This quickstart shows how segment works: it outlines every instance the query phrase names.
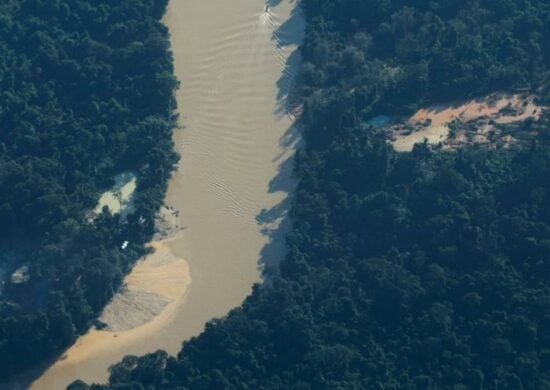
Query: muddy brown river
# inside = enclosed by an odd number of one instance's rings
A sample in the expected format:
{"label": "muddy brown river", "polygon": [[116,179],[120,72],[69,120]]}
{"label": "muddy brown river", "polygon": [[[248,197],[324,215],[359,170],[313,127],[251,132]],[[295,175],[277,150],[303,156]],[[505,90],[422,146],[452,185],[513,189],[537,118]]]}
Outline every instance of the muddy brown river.
{"label": "muddy brown river", "polygon": [[118,313],[134,306],[140,309],[139,297],[144,296],[155,303],[155,295],[164,306],[156,305],[155,315],[130,328],[113,326],[113,330],[91,330],[80,338],[63,356],[34,381],[31,387],[38,390],[60,389],[79,378],[89,382],[105,382],[108,377],[108,367],[128,354],[142,354],[160,349],[176,354],[185,340],[200,333],[207,321],[224,315],[239,305],[250,292],[253,284],[261,280],[262,269],[278,262],[284,255],[284,237],[290,223],[286,218],[290,195],[295,185],[292,175],[292,161],[298,137],[286,105],[288,92],[299,61],[297,47],[303,36],[303,22],[296,0],[270,0],[267,12],[265,2],[258,0],[171,0],[165,20],[170,31],[176,71],[181,87],[177,94],[181,128],[175,132],[174,139],[182,158],[169,187],[166,204],[176,211],[177,233],[153,243],[157,251],[138,264],[126,280],[131,298],[114,300],[125,304],[124,308],[110,307],[110,313]]}

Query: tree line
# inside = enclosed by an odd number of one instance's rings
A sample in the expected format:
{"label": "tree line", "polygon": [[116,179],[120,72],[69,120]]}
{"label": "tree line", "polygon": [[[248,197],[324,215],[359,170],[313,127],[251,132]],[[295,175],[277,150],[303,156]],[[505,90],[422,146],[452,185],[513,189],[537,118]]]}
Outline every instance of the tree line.
{"label": "tree line", "polygon": [[[160,20],[166,6],[167,0],[5,0],[0,6],[0,249],[15,248],[15,262],[29,265],[30,280],[22,285],[5,281],[0,297],[0,378],[6,379],[17,372],[61,352],[89,327],[116,290],[136,259],[145,253],[144,244],[153,234],[155,212],[162,203],[167,181],[178,157],[174,151],[171,136],[176,121],[174,91],[176,87],[167,30]],[[102,191],[111,186],[114,176],[123,171],[133,171],[137,176],[136,212],[123,222],[118,215],[102,213],[93,224],[86,220],[85,211],[94,208]],[[10,267],[14,265],[0,261],[0,269]],[[125,251],[120,246],[125,240],[131,243]]]}
{"label": "tree line", "polygon": [[301,52],[304,60],[298,82],[305,108],[301,120],[304,145],[298,154],[295,171],[300,180],[292,209],[293,229],[287,240],[288,254],[270,286],[256,286],[243,304],[223,318],[211,321],[201,335],[186,342],[176,358],[161,351],[141,357],[129,356],[112,368],[109,385],[88,385],[76,381],[70,389],[336,389],[479,390],[550,389],[550,179],[550,115],[533,124],[538,135],[530,145],[503,150],[472,145],[456,152],[445,152],[421,143],[410,153],[394,153],[381,132],[366,124],[376,114],[409,114],[424,104],[474,96],[498,90],[531,89],[542,101],[549,102],[548,74],[550,63],[550,4],[541,1],[521,0],[494,1],[486,0],[304,0],[300,3],[308,24]]}

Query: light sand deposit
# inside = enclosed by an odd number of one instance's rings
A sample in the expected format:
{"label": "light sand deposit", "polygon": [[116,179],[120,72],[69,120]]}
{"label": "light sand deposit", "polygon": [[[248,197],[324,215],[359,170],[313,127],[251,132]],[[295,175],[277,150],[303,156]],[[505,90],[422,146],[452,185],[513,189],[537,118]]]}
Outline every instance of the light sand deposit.
{"label": "light sand deposit", "polygon": [[[498,125],[512,124],[524,121],[529,118],[537,121],[545,108],[536,104],[534,96],[526,94],[495,93],[485,97],[455,104],[439,105],[434,105],[418,111],[404,122],[391,126],[389,130],[393,147],[398,151],[412,151],[414,144],[426,141],[430,144],[442,144],[445,149],[460,147],[469,143],[496,144],[509,145],[515,140],[511,135],[501,134]],[[468,139],[465,134],[469,129],[462,125],[477,121],[485,119],[484,123],[477,123],[473,132]],[[457,130],[453,137],[450,137],[450,124],[454,124]]]}
{"label": "light sand deposit", "polygon": [[107,326],[106,330],[120,332],[138,327],[152,320],[164,310],[167,305],[182,297],[190,282],[189,272],[187,263],[182,259],[175,257],[164,242],[156,242],[152,244],[155,249],[154,254],[147,257],[136,265],[132,271],[125,279],[125,285],[121,292],[114,297],[112,301],[104,310],[100,318]]}
{"label": "light sand deposit", "polygon": [[62,389],[75,379],[83,377],[89,380],[102,380],[106,378],[108,366],[118,361],[128,354],[146,353],[155,350],[154,344],[148,341],[150,337],[161,335],[167,324],[171,324],[179,309],[185,303],[186,293],[191,283],[190,272],[187,262],[174,256],[165,241],[152,243],[155,252],[136,264],[132,272],[124,280],[125,287],[104,310],[100,318],[108,327],[103,330],[91,329],[83,336],[51,367],[32,385],[32,389]]}
{"label": "light sand deposit", "polygon": [[424,142],[426,140],[430,144],[437,144],[447,140],[449,133],[449,128],[445,125],[438,125],[434,126],[428,126],[421,130],[412,132],[411,134],[405,135],[400,135],[396,137],[395,141],[392,142],[394,149],[398,151],[412,151],[415,144]]}
{"label": "light sand deposit", "polygon": [[133,197],[137,184],[135,175],[128,172],[119,174],[115,178],[115,185],[109,190],[102,194],[95,209],[93,211],[91,217],[92,219],[101,213],[104,207],[106,206],[111,214],[122,213],[123,216],[131,212],[133,207]]}
{"label": "light sand deposit", "polygon": [[[413,123],[422,122],[428,119],[432,121],[432,126],[444,125],[456,119],[466,122],[483,117],[491,117],[500,123],[508,123],[516,121],[524,120],[529,117],[539,118],[541,113],[540,107],[534,103],[534,97],[530,95],[495,93],[485,97],[455,104],[456,105],[434,105],[420,110],[409,119],[409,123]],[[514,112],[499,112],[509,106]]]}
{"label": "light sand deposit", "polygon": [[171,226],[172,238],[162,242],[163,247],[147,259],[158,259],[162,250],[170,251],[176,259],[187,259],[193,281],[184,295],[190,277],[184,272],[185,262],[179,260],[170,265],[173,275],[140,263],[126,280],[127,286],[143,285],[146,291],[163,296],[178,297],[148,323],[130,330],[118,332],[90,330],[69,351],[32,385],[40,390],[60,389],[77,378],[95,382],[107,380],[107,367],[128,354],[141,354],[163,348],[173,355],[180,350],[182,341],[200,333],[208,320],[225,315],[230,309],[239,305],[250,292],[252,285],[260,280],[261,267],[278,262],[284,255],[284,237],[289,225],[286,215],[289,203],[288,195],[296,185],[292,177],[292,161],[298,137],[286,103],[291,81],[300,60],[296,49],[303,35],[303,19],[295,9],[298,3],[288,0],[273,2],[268,14],[264,12],[265,2],[258,0],[171,0],[166,18],[171,34],[177,76],[181,83],[178,99],[183,130],[175,133],[175,142],[182,157],[179,168],[169,186],[166,203],[177,215],[163,210],[163,221]]}

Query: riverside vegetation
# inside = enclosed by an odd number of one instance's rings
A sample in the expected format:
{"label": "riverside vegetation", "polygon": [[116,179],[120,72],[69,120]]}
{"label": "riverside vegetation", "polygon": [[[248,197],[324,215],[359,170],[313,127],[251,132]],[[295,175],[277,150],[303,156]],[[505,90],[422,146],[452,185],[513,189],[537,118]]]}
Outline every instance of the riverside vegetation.
{"label": "riverside vegetation", "polygon": [[[544,105],[549,103],[550,9],[545,1],[301,0],[308,26],[302,50],[304,62],[299,83],[304,101],[301,122],[305,144],[296,161],[296,172],[300,180],[292,209],[293,229],[288,238],[288,254],[268,287],[256,286],[248,299],[225,318],[210,322],[202,335],[187,342],[176,358],[160,352],[142,357],[128,357],[112,368],[110,384],[93,389],[193,388],[210,389],[228,388],[503,389],[545,389],[550,387],[550,140],[549,115],[524,123],[538,134],[529,144],[491,149],[473,144],[449,153],[420,143],[409,153],[396,153],[381,132],[366,124],[378,113],[409,115],[426,104],[474,97],[499,90],[531,90]],[[0,5],[0,86],[0,231],[10,254],[9,267],[28,265],[29,279],[25,284],[4,282],[0,322],[0,372],[3,377],[61,350],[94,319],[152,234],[154,214],[161,202],[166,180],[176,159],[171,143],[174,80],[164,27],[159,23],[166,1],[124,0],[71,1],[9,0]],[[111,187],[107,178],[128,170],[138,172],[135,214],[123,222],[105,212],[92,224],[85,222],[84,210],[95,207],[101,189]],[[89,386],[77,381],[71,389],[85,389]],[[131,243],[125,251],[119,245],[126,240]]]}
{"label": "riverside vegetation", "polygon": [[[293,49],[302,36],[303,18],[298,14],[291,18],[295,0],[282,0],[267,13],[262,5],[250,0],[170,0],[162,21],[169,30],[175,75],[182,86],[177,92],[178,125],[186,130],[174,132],[174,147],[181,156],[177,171],[170,180],[159,219],[165,217],[165,221],[156,225],[159,233],[151,244],[158,250],[139,263],[124,280],[126,286],[104,310],[100,318],[110,326],[103,330],[92,329],[80,338],[31,385],[31,389],[43,390],[64,388],[78,378],[89,382],[106,383],[109,376],[108,368],[126,355],[141,355],[161,349],[177,355],[183,341],[199,334],[210,319],[223,316],[243,302],[260,275],[258,258],[283,259],[285,252],[284,238],[286,227],[287,196],[293,188],[292,174],[293,134],[290,118],[277,110],[281,95],[285,95],[288,77],[300,68]],[[165,299],[148,300],[145,294],[132,295],[128,306],[123,305],[125,293],[135,289],[162,295]],[[128,318],[141,318],[140,324],[133,322],[130,329],[115,332]],[[287,78],[277,83],[283,71]],[[157,303],[167,303],[166,298],[171,302],[163,308]],[[279,142],[284,135],[286,143]]]}
{"label": "riverside vegetation", "polygon": [[[155,214],[162,202],[167,180],[178,157],[173,148],[171,136],[176,121],[173,112],[175,106],[174,91],[176,87],[166,29],[160,22],[167,0],[55,0],[5,0],[0,6],[0,198],[0,268],[9,273],[23,264],[28,275],[17,283],[5,277],[0,282],[0,378],[5,379],[24,368],[58,354],[88,328],[117,289],[134,262],[145,253],[144,243],[152,237]],[[137,191],[133,201],[134,213],[124,218],[118,214],[112,215],[106,209],[92,222],[85,215],[95,207],[102,192],[112,186],[116,175],[126,171],[136,172]]]}
{"label": "riverside vegetation", "polygon": [[268,286],[257,286],[241,307],[207,325],[203,334],[186,342],[176,358],[161,351],[142,357],[129,356],[112,368],[109,385],[72,384],[70,389],[282,389],[508,389],[549,389],[550,383],[550,118],[546,112],[537,120],[523,123],[537,134],[529,143],[491,148],[474,144],[450,152],[422,143],[408,153],[398,153],[387,143],[386,134],[366,124],[379,113],[408,116],[427,104],[471,98],[502,90],[527,90],[537,94],[541,104],[549,104],[548,80],[550,60],[550,5],[546,1],[436,0],[301,0],[308,25],[302,51],[304,61],[298,87],[303,97],[302,132],[305,143],[297,158],[295,171],[300,180],[292,209],[293,229],[288,238],[288,255]]}

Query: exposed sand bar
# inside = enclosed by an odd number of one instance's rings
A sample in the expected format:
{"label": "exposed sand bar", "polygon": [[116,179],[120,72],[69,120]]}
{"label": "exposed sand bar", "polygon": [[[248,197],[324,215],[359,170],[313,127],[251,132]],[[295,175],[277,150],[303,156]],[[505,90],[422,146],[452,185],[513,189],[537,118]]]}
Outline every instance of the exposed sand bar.
{"label": "exposed sand bar", "polygon": [[[182,341],[199,334],[208,320],[225,315],[232,308],[237,307],[251,291],[251,286],[260,279],[261,265],[278,261],[284,256],[284,235],[289,223],[285,218],[289,196],[295,185],[292,175],[292,160],[298,137],[285,108],[285,98],[299,59],[296,49],[303,35],[303,21],[294,0],[272,1],[268,13],[264,12],[265,4],[263,0],[171,0],[165,21],[170,30],[177,76],[181,83],[178,98],[183,130],[175,132],[175,142],[182,156],[178,170],[170,184],[166,204],[180,211],[178,225],[184,228],[172,238],[155,244],[161,246],[159,251],[168,251],[176,259],[186,259],[191,275],[181,272],[181,288],[154,288],[155,292],[173,299],[160,314],[142,326],[118,332],[92,330],[68,350],[64,359],[58,361],[33,384],[33,388],[43,390],[60,389],[77,378],[90,382],[103,382],[108,378],[107,368],[127,354],[142,354],[162,348],[173,354],[179,351]],[[167,272],[150,272],[156,276],[149,280],[141,267],[139,276],[130,275],[126,282],[162,284]],[[183,269],[187,264],[180,260],[172,262]]]}

